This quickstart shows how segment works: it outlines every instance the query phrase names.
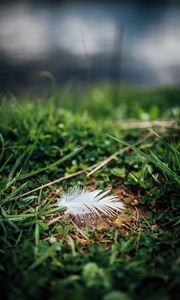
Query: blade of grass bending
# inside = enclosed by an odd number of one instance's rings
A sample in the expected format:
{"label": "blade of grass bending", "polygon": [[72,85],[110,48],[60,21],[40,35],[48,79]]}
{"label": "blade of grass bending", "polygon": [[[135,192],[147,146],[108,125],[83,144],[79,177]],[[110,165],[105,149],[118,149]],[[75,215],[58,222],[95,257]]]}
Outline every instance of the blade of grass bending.
{"label": "blade of grass bending", "polygon": [[4,140],[2,135],[0,134],[1,150],[0,153],[0,159],[1,161],[4,151]]}
{"label": "blade of grass bending", "polygon": [[12,200],[13,200],[14,196],[15,198],[18,193],[19,193],[24,189],[27,184],[27,182],[24,183],[20,186],[12,191],[4,200],[2,200],[0,204],[3,205],[8,202]]}
{"label": "blade of grass bending", "polygon": [[4,216],[5,217],[0,219],[4,220],[4,218],[8,220],[9,221],[17,222],[22,221],[26,219],[35,217],[35,214],[24,214],[14,215],[10,215],[6,214],[8,215]]}
{"label": "blade of grass bending", "polygon": [[137,148],[132,145],[131,145],[123,140],[119,139],[116,138],[110,135],[108,135],[109,137],[117,142],[129,147],[130,148],[140,155],[142,156],[148,161],[152,163],[157,167],[165,174],[172,178],[179,184],[180,184],[180,176],[179,176],[172,170],[163,162],[152,152],[151,151],[151,155],[148,155],[143,152]]}
{"label": "blade of grass bending", "polygon": [[174,156],[177,164],[179,169],[180,167],[180,152],[176,149],[169,143],[164,139],[156,132],[153,129],[149,128],[149,131],[154,134],[154,135],[158,137],[158,138],[171,152]]}
{"label": "blade of grass bending", "polygon": [[[119,155],[129,150],[129,146],[128,146],[123,149],[121,149],[110,156],[99,163],[98,163],[96,167],[87,174],[87,177],[91,176],[93,174],[97,171],[99,170],[106,165],[111,161],[117,157]],[[133,145],[135,146],[139,145],[142,141],[142,140],[138,141]],[[149,136],[148,134],[144,140],[148,138]]]}
{"label": "blade of grass bending", "polygon": [[166,145],[168,149],[174,153],[175,151],[179,156],[180,154],[180,152],[176,149],[164,139],[156,132],[152,129],[151,128],[147,129],[156,136],[157,136],[160,141],[165,145]]}
{"label": "blade of grass bending", "polygon": [[7,216],[6,212],[3,208],[2,206],[0,207],[1,213],[0,222],[3,227],[6,237],[8,234],[6,229],[6,225],[5,227],[4,222],[8,222],[15,230],[18,230],[19,229],[17,225],[15,225],[12,221],[7,218]]}
{"label": "blade of grass bending", "polygon": [[173,177],[176,182],[180,184],[180,176],[179,176],[171,169],[166,165],[167,164],[163,162],[151,151],[150,151],[152,158],[151,161],[150,159],[151,157],[149,157],[149,160],[153,163],[158,167],[166,174],[170,177]]}
{"label": "blade of grass bending", "polygon": [[25,179],[31,177],[47,170],[49,170],[54,167],[57,166],[58,166],[65,161],[70,158],[71,158],[81,151],[84,147],[80,147],[80,148],[73,150],[73,151],[62,158],[58,160],[54,163],[53,163],[46,167],[40,168],[34,171],[24,174],[19,175],[16,179],[16,181],[24,180]]}
{"label": "blade of grass bending", "polygon": [[10,182],[14,176],[15,173],[18,167],[25,156],[26,155],[26,151],[22,153],[17,159],[9,174],[8,179]]}
{"label": "blade of grass bending", "polygon": [[7,164],[11,159],[13,156],[13,154],[11,154],[4,163],[1,167],[0,170],[0,172],[2,172]]}

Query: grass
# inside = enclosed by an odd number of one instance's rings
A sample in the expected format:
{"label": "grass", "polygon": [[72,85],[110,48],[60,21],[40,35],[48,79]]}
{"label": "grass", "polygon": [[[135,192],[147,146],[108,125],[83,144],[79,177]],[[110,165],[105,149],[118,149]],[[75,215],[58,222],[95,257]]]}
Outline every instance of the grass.
{"label": "grass", "polygon": [[[0,222],[0,234],[1,253],[0,270],[1,298],[6,299],[40,299],[44,297],[48,299],[91,299],[93,289],[93,299],[113,300],[144,299],[178,299],[179,295],[180,264],[179,237],[180,222],[179,215],[180,176],[179,109],[179,87],[155,89],[144,89],[110,86],[91,87],[82,94],[80,90],[73,94],[69,85],[62,90],[57,88],[50,99],[16,99],[12,96],[1,96],[0,113],[0,207],[1,211]],[[101,221],[93,228],[87,225],[80,227],[70,218],[63,218],[63,210],[54,206],[62,191],[76,184],[112,190],[126,205],[126,211],[108,224]],[[159,120],[161,125],[149,130],[137,124]],[[166,127],[164,120],[175,121],[174,126]],[[135,125],[125,128],[125,123]]]}

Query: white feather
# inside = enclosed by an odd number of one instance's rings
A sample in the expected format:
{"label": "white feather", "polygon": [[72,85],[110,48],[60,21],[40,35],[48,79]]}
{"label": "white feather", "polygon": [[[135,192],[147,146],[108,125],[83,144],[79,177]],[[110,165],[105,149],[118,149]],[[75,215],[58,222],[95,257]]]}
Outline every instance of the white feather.
{"label": "white feather", "polygon": [[124,207],[123,203],[118,200],[117,196],[111,195],[107,196],[108,192],[110,191],[102,192],[102,190],[89,190],[89,191],[79,187],[77,187],[70,189],[67,193],[63,193],[61,197],[58,201],[57,204],[58,206],[66,208],[66,213],[76,216],[82,216],[87,214],[91,214],[100,216],[101,215],[112,216],[123,209]]}

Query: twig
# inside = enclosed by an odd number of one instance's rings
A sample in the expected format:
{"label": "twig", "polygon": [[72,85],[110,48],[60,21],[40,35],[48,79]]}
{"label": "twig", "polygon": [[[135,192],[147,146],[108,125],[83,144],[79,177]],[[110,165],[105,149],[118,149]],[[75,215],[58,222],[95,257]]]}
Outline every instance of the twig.
{"label": "twig", "polygon": [[[92,171],[87,174],[87,178],[88,177],[94,173],[98,170],[105,166],[107,164],[112,160],[116,158],[118,155],[123,153],[124,152],[129,150],[131,148],[127,146],[127,147],[124,148],[116,152],[104,160],[99,163],[98,164]],[[152,133],[148,133],[144,138],[143,140],[145,140],[152,136]],[[135,143],[135,147],[136,146],[140,143],[141,143],[141,141],[137,141],[139,142]]]}
{"label": "twig", "polygon": [[163,120],[161,121],[154,121],[138,122],[129,122],[121,124],[121,129],[125,130],[132,129],[143,129],[151,127],[158,127],[171,128],[177,125],[177,122],[173,120]]}
{"label": "twig", "polygon": [[48,222],[48,225],[50,225],[56,222],[63,217],[61,215],[53,219]]}
{"label": "twig", "polygon": [[[56,183],[58,183],[73,177],[75,177],[81,174],[86,172],[87,170],[94,169],[89,173],[87,174],[87,178],[88,177],[107,164],[112,160],[116,158],[116,156],[124,152],[129,150],[129,147],[125,147],[125,148],[118,151],[113,154],[109,157],[99,163],[97,163],[83,170],[81,170],[72,174],[70,174],[61,178],[59,178],[53,181],[47,183],[36,188],[21,195],[21,197],[23,197],[40,190]],[[144,140],[153,135],[151,134],[153,133],[148,133],[144,139]],[[135,145],[139,144],[142,141],[138,141]],[[20,197],[18,196],[11,199],[16,199]]]}
{"label": "twig", "polygon": [[[70,174],[66,176],[59,178],[53,181],[47,183],[36,188],[21,195],[20,196],[23,197],[40,190],[56,183],[58,183],[70,178],[74,177],[86,172],[88,170],[95,167],[98,164],[95,164],[83,170],[81,170],[72,174]],[[19,198],[20,197],[18,196],[16,197],[12,198],[15,199]]]}
{"label": "twig", "polygon": [[139,221],[139,216],[140,218],[139,211],[135,205],[136,215],[136,223],[140,222]]}
{"label": "twig", "polygon": [[129,147],[127,147],[125,148],[120,150],[113,154],[109,157],[99,163],[97,167],[87,174],[87,177],[91,176],[91,175],[101,168],[107,164],[112,160],[116,158],[117,156],[118,155],[129,149]]}
{"label": "twig", "polygon": [[78,233],[79,232],[87,241],[89,241],[89,237],[82,231],[84,230],[82,230],[74,223],[72,219],[70,219],[70,221],[76,229]]}

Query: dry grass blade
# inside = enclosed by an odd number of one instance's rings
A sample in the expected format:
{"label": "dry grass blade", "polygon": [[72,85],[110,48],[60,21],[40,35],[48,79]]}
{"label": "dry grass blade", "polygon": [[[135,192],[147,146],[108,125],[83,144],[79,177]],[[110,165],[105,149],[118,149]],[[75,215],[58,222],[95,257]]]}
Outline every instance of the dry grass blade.
{"label": "dry grass blade", "polygon": [[[96,166],[92,171],[87,174],[87,177],[89,177],[97,171],[99,170],[106,165],[111,161],[117,157],[119,155],[129,150],[130,148],[131,147],[127,146],[126,147],[116,152],[96,165]],[[144,137],[143,141],[147,139],[152,136],[152,133],[151,132],[149,133]],[[141,139],[140,141],[139,141],[134,145],[137,145],[141,143]]]}
{"label": "dry grass blade", "polygon": [[[34,189],[22,194],[21,197],[23,197],[35,192],[36,192],[44,188],[46,188],[52,185],[63,181],[77,176],[83,173],[84,173],[92,168],[96,167],[98,165],[96,164],[93,165],[83,170],[78,171],[74,173],[68,175],[57,179],[53,181],[49,182]],[[18,196],[19,197],[15,197],[12,199],[16,199],[20,197]]]}
{"label": "dry grass blade", "polygon": [[173,128],[177,125],[177,122],[173,120],[157,120],[155,121],[136,122],[125,122],[121,124],[121,129],[125,130],[132,129],[143,129],[155,127]]}

